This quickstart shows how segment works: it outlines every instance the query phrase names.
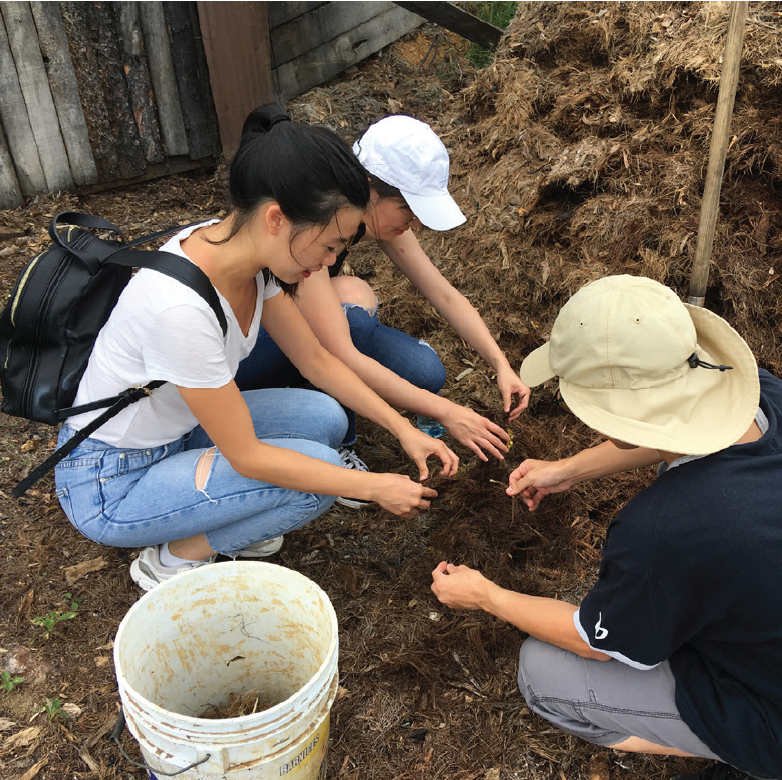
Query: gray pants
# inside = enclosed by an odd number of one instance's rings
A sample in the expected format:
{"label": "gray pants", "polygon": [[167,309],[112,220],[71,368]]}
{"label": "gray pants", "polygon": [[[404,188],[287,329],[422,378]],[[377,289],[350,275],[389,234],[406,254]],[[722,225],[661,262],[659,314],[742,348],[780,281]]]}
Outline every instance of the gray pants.
{"label": "gray pants", "polygon": [[614,746],[632,736],[660,745],[677,749],[698,757],[720,759],[690,729],[681,718],[675,703],[675,681],[667,661],[650,670],[639,670],[615,660],[605,661],[585,659],[570,652],[529,637],[520,648],[519,687],[531,710],[565,731],[600,746]]}

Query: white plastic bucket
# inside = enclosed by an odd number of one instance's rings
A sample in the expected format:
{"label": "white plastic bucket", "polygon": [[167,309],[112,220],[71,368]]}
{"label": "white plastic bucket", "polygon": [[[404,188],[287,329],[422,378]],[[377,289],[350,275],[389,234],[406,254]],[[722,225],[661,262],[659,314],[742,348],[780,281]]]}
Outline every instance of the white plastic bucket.
{"label": "white plastic bucket", "polygon": [[[171,773],[202,761],[177,778],[226,778],[230,780],[262,780],[292,777],[296,780],[314,780],[325,777],[330,711],[338,684],[338,636],[336,616],[328,597],[315,583],[295,571],[268,563],[246,561],[217,563],[175,576],[142,597],[123,618],[115,639],[114,658],[121,700],[129,730],[138,741],[150,770]],[[259,690],[276,705],[259,713],[232,718],[212,719],[198,717],[210,706],[226,706],[230,693],[240,694]]]}

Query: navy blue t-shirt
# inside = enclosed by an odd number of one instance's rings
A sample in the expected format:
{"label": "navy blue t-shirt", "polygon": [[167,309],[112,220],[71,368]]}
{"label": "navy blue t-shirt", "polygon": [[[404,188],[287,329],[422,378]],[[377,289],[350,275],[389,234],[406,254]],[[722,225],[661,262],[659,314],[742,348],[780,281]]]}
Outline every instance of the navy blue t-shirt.
{"label": "navy blue t-shirt", "polygon": [[587,594],[577,613],[581,631],[591,646],[637,667],[646,669],[669,659],[676,682],[676,702],[682,717],[695,734],[727,763],[754,774],[782,778],[782,382],[761,369],[761,407],[770,425],[761,439],[676,466],[630,501],[609,526],[596,585]]}

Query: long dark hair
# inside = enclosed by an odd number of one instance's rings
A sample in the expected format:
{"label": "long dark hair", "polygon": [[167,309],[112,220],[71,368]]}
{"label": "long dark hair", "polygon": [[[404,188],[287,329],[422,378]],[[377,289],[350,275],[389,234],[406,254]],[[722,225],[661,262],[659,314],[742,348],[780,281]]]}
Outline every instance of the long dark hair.
{"label": "long dark hair", "polygon": [[[234,214],[231,232],[225,241],[230,240],[247,222],[261,205],[270,201],[276,201],[292,226],[292,238],[310,228],[318,226],[325,228],[340,209],[350,206],[364,210],[369,200],[369,186],[367,174],[346,142],[333,131],[325,127],[303,125],[291,121],[279,103],[270,103],[255,109],[245,120],[240,146],[231,163],[229,175],[229,188]],[[296,286],[276,280],[287,294],[294,294]],[[274,277],[270,272],[264,271],[265,278]]]}

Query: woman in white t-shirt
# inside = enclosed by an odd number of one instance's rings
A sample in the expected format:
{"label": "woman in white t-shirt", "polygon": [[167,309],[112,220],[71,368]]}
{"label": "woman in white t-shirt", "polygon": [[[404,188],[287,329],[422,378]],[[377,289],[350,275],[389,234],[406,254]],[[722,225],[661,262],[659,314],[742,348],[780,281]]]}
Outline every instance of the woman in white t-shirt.
{"label": "woman in white t-shirt", "polygon": [[[182,255],[203,270],[217,290],[228,324],[225,337],[210,306],[195,291],[155,271],[142,269],[133,277],[98,337],[75,402],[86,403],[155,380],[167,381],[152,396],[128,407],[81,444],[56,467],[57,496],[70,520],[85,536],[106,545],[146,548],[131,565],[131,576],[145,591],[183,570],[211,563],[217,554],[257,559],[277,551],[283,534],[307,523],[330,507],[338,495],[373,501],[399,516],[410,517],[428,507],[436,492],[402,475],[369,473],[343,469],[337,451],[347,428],[345,413],[336,399],[392,432],[419,468],[421,481],[428,477],[427,456],[439,457],[446,477],[457,472],[458,458],[442,443],[420,432],[369,389],[355,374],[320,345],[293,301],[297,283],[333,262],[357,228],[370,194],[366,174],[347,145],[329,129],[296,125],[276,106],[263,106],[250,115],[229,175],[234,210],[227,218],[182,230],[163,249]],[[289,388],[240,392],[233,379],[239,362],[250,353],[261,324],[305,377],[327,393]],[[92,412],[69,419],[59,435],[61,445],[98,413]]]}

